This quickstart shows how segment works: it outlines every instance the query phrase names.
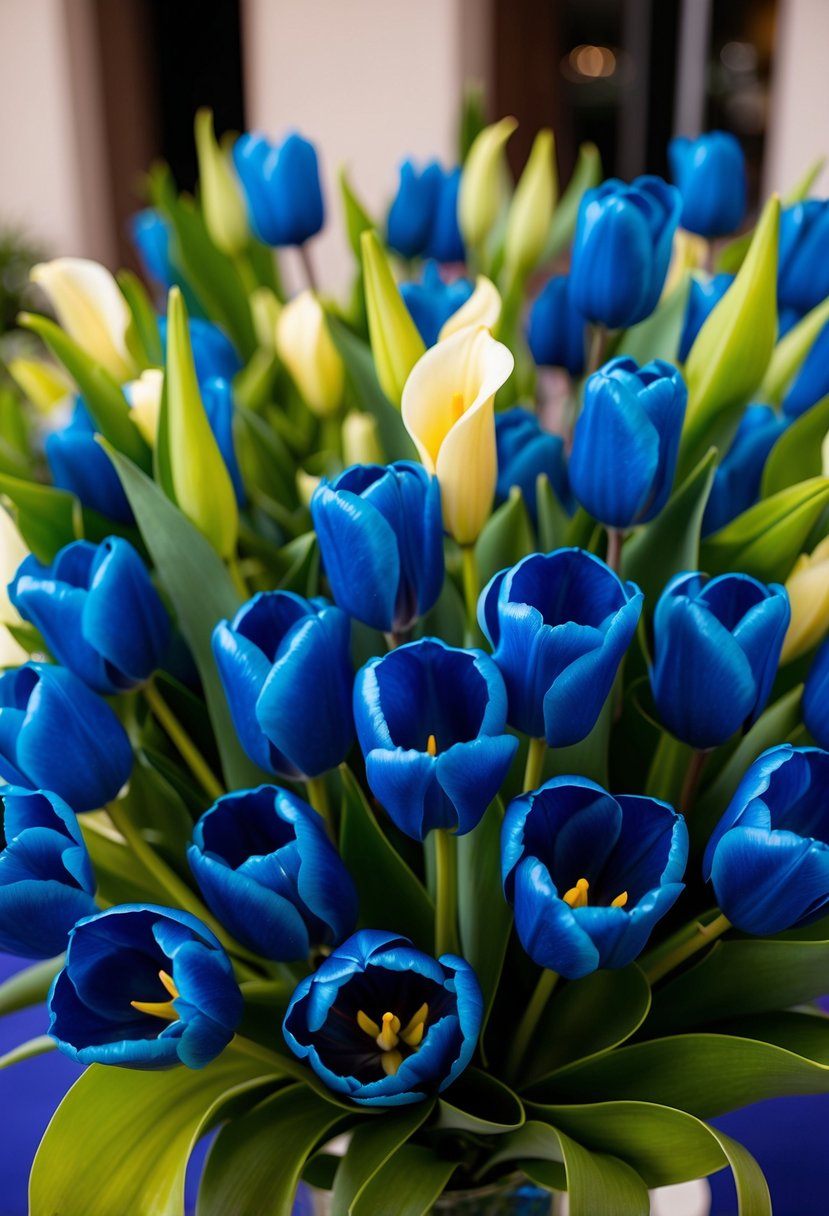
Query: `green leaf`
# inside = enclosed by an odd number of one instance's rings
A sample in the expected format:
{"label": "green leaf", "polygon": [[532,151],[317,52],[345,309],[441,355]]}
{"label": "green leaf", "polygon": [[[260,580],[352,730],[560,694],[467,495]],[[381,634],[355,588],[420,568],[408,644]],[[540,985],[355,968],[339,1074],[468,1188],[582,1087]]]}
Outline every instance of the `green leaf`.
{"label": "green leaf", "polygon": [[13,1013],[44,1001],[48,993],[54,978],[63,966],[64,954],[53,958],[37,962],[15,973],[0,984],[0,1016]]}
{"label": "green leaf", "polygon": [[536,498],[538,547],[541,552],[548,553],[565,545],[570,521],[570,517],[558,499],[547,476],[540,473],[536,483]]}
{"label": "green leaf", "polygon": [[428,1100],[417,1104],[386,1110],[383,1118],[364,1122],[355,1128],[347,1152],[341,1160],[334,1180],[330,1216],[348,1216],[352,1205],[372,1178],[421,1126],[432,1112],[434,1102]]}
{"label": "green leaf", "polygon": [[458,895],[458,912],[462,955],[471,965],[481,986],[484,1002],[483,1035],[499,983],[512,923],[512,915],[503,893],[500,874],[500,835],[504,812],[502,803],[497,798],[490,806],[475,829],[457,839]]}
{"label": "green leaf", "polygon": [[360,264],[362,256],[360,239],[362,232],[376,228],[377,224],[372,219],[354,192],[349,180],[348,173],[346,167],[341,167],[338,174],[338,179],[343,205],[345,219],[346,231],[353,254]]}
{"label": "green leaf", "polygon": [[345,366],[347,380],[354,395],[361,407],[376,418],[382,447],[389,461],[405,459],[413,460],[417,458],[416,450],[403,425],[400,413],[391,403],[381,389],[375,369],[370,347],[353,333],[335,316],[328,314],[327,320],[330,334]]}
{"label": "green leaf", "polygon": [[208,1155],[199,1190],[197,1209],[198,1216],[260,1216],[264,1211],[276,1216],[291,1216],[298,1183],[307,1160],[319,1142],[344,1120],[344,1112],[329,1104],[303,1085],[292,1085],[277,1092],[247,1113],[227,1124],[219,1133]]}
{"label": "green leaf", "polygon": [[828,395],[796,419],[784,430],[775,443],[767,459],[763,473],[761,491],[762,497],[766,498],[812,477],[819,477],[823,471],[822,442],[829,429],[829,397]]}
{"label": "green leaf", "polygon": [[117,282],[128,304],[132,319],[130,328],[127,335],[127,344],[136,360],[143,368],[152,367],[161,367],[163,363],[163,352],[156,311],[142,282],[131,270],[121,270],[116,275]]}
{"label": "green leaf", "polygon": [[74,495],[62,490],[0,473],[0,494],[7,496],[16,509],[16,521],[23,539],[38,559],[46,563],[50,563],[59,549],[80,538],[83,532],[80,505]]}
{"label": "green leaf", "polygon": [[597,146],[591,142],[585,142],[580,145],[575,167],[567,187],[560,197],[553,218],[542,261],[553,260],[571,241],[575,232],[578,212],[582,196],[586,190],[597,185],[601,179],[601,159]]}
{"label": "green leaf", "polygon": [[350,1216],[421,1216],[430,1213],[436,1200],[440,1197],[456,1168],[456,1162],[439,1158],[429,1148],[407,1143],[395,1152],[374,1175],[352,1204]]}
{"label": "green leaf", "polygon": [[703,541],[701,548],[701,567],[713,575],[735,570],[750,574],[764,582],[784,582],[804,545],[811,529],[829,500],[829,478],[815,477],[779,491],[759,502]]}
{"label": "green leaf", "polygon": [[466,1070],[438,1099],[436,1127],[441,1130],[459,1131],[475,1135],[500,1135],[514,1131],[524,1123],[525,1117],[522,1103],[513,1091],[492,1075],[473,1067]]}
{"label": "green leaf", "polygon": [[659,304],[654,312],[643,321],[622,333],[616,348],[618,354],[632,357],[641,365],[658,358],[674,363],[679,363],[678,353],[685,320],[686,308],[691,286],[691,276],[686,272],[674,289]]}
{"label": "green leaf", "polygon": [[779,406],[817,338],[829,320],[829,297],[809,312],[791,328],[775,347],[758,394],[760,400]]}
{"label": "green leaf", "polygon": [[154,1073],[92,1064],[64,1097],[48,1127],[36,1155],[30,1182],[30,1216],[111,1216],[115,1213],[128,1213],[132,1216],[179,1216],[183,1209],[185,1171],[192,1148],[231,1100],[262,1085],[274,1083],[271,1075],[263,1077],[256,1063],[220,1058],[202,1072],[181,1067]]}
{"label": "green leaf", "polygon": [[494,511],[486,523],[475,545],[475,555],[480,586],[484,586],[495,573],[518,562],[521,558],[533,552],[535,543],[532,527],[521,490],[514,486],[510,491],[508,500]]}
{"label": "green leaf", "polygon": [[556,1132],[548,1123],[529,1119],[521,1128],[499,1139],[487,1161],[487,1171],[493,1171],[502,1165],[520,1162],[525,1171],[528,1160],[534,1163],[544,1162],[545,1170],[544,1180],[539,1184],[548,1189],[566,1192],[567,1186],[562,1149]]}
{"label": "green leaf", "polygon": [[[631,1167],[616,1157],[590,1151],[558,1129],[550,1128],[559,1144],[563,1158],[566,1176],[570,1216],[595,1216],[599,1213],[612,1213],[616,1216],[648,1216],[650,1205],[646,1184]],[[536,1172],[532,1162],[522,1162],[522,1166],[529,1178],[543,1184],[546,1171]]]}
{"label": "green leaf", "polygon": [[360,925],[373,927],[387,925],[412,939],[417,945],[431,953],[434,945],[434,907],[425,890],[412,871],[395,850],[380,828],[356,779],[346,767],[342,765],[343,798],[340,843],[340,851],[344,862],[356,884],[360,897]]}
{"label": "green leaf", "polygon": [[113,827],[105,813],[94,812],[78,816],[85,843],[91,859],[99,896],[110,903],[139,902],[148,902],[166,905],[169,900],[169,894],[145,868]]}
{"label": "green leaf", "polygon": [[42,1035],[31,1039],[19,1045],[0,1056],[0,1070],[11,1066],[16,1063],[24,1061],[57,1049],[56,1041],[48,1035]]}

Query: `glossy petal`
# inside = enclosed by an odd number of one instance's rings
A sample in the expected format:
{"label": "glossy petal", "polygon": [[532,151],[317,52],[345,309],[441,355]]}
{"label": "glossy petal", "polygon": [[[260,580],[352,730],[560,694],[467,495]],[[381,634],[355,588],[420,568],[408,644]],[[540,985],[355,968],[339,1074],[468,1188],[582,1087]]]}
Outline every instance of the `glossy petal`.
{"label": "glossy petal", "polygon": [[234,160],[247,198],[250,222],[260,240],[275,246],[300,245],[318,232],[324,224],[324,209],[316,150],[313,145],[295,133],[290,133],[281,145],[272,145],[261,134],[244,134],[234,145]]}
{"label": "glossy petal", "polygon": [[766,936],[818,918],[829,901],[829,846],[790,832],[738,827],[724,833],[713,855],[711,878],[717,900],[724,913],[735,926],[745,932]]}
{"label": "glossy petal", "polygon": [[682,196],[681,225],[687,230],[709,238],[731,234],[740,226],[746,211],[746,176],[745,159],[739,143],[733,134],[721,131],[711,131],[694,140],[678,137],[670,141],[669,154],[673,178]]}
{"label": "glossy petal", "polygon": [[585,319],[572,302],[570,276],[560,275],[549,280],[531,306],[528,323],[527,338],[534,360],[540,365],[564,367],[574,378],[583,374],[585,364],[585,350],[586,344]]}

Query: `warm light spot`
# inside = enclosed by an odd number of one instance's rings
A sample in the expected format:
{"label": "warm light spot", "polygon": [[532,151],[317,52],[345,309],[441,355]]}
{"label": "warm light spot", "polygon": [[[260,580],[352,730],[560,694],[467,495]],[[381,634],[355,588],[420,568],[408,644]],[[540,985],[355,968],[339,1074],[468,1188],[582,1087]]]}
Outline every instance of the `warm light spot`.
{"label": "warm light spot", "polygon": [[173,1005],[173,1001],[178,998],[180,994],[170,975],[165,970],[160,970],[158,974],[161,983],[172,999],[166,1002],[153,1002],[131,1001],[130,1005],[138,1011],[170,1021],[177,1020],[179,1016]]}
{"label": "warm light spot", "polygon": [[610,47],[586,44],[582,44],[574,48],[568,56],[570,66],[578,75],[590,79],[606,78],[612,76],[616,69],[616,56]]}
{"label": "warm light spot", "polygon": [[433,757],[437,755],[437,743],[435,734],[430,734],[428,739],[426,748],[427,754]]}

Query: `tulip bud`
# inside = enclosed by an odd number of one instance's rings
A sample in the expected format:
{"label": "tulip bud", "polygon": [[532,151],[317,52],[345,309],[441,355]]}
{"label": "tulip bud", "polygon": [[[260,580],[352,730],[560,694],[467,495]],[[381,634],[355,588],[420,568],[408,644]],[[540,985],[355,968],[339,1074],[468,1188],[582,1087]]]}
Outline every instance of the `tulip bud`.
{"label": "tulip bud", "polygon": [[48,414],[57,406],[73,393],[73,386],[70,380],[58,366],[38,360],[17,358],[10,360],[8,366],[9,372],[29,401],[43,414]]}
{"label": "tulip bud", "polygon": [[155,446],[160,414],[163,385],[163,373],[161,369],[151,368],[143,372],[140,377],[124,386],[124,391],[131,408],[130,417],[146,441],[151,447]]}
{"label": "tulip bud", "polygon": [[168,455],[173,492],[182,511],[209,540],[223,557],[231,556],[235,548],[238,531],[238,513],[233,484],[208,420],[198,384],[188,330],[186,307],[179,289],[173,288],[169,294],[167,335],[166,414]]}
{"label": "tulip bud", "polygon": [[557,178],[553,134],[551,130],[542,130],[537,134],[529,157],[515,191],[509,210],[505,241],[505,267],[508,277],[515,279],[524,278],[538,263],[548,239],[557,193]]}
{"label": "tulip bud", "polygon": [[746,177],[745,158],[739,143],[732,134],[713,130],[692,141],[683,137],[674,138],[668,147],[673,178],[682,196],[682,212],[680,222],[683,228],[707,238],[726,235],[733,232],[739,227],[746,211]]}
{"label": "tulip bud", "polygon": [[106,268],[94,261],[78,258],[59,258],[33,267],[30,276],[44,291],[58,316],[61,325],[68,335],[85,353],[102,366],[120,383],[131,379],[138,370],[128,348],[126,336],[132,319],[129,308],[114,278]]}
{"label": "tulip bud", "polygon": [[9,631],[8,626],[16,626],[21,624],[21,617],[11,602],[7,588],[14,577],[19,566],[29,554],[29,550],[11,516],[4,508],[0,507],[0,668],[16,667],[26,662],[28,654]]}
{"label": "tulip bud", "polygon": [[328,416],[337,410],[342,401],[344,382],[344,365],[329,332],[323,308],[312,291],[305,290],[288,302],[281,310],[276,325],[276,349],[306,403],[313,413],[320,417]]}
{"label": "tulip bud", "polygon": [[276,329],[282,306],[274,293],[269,287],[261,286],[251,293],[250,304],[257,341],[260,348],[268,352],[273,352],[276,347]]}
{"label": "tulip bud", "polygon": [[502,203],[502,182],[505,165],[504,150],[507,141],[518,125],[517,119],[506,117],[482,130],[472,144],[463,168],[458,204],[458,215],[461,232],[466,243],[476,249],[483,243],[497,220]]}
{"label": "tulip bud", "polygon": [[809,651],[819,643],[829,628],[829,537],[822,539],[810,556],[802,553],[785,583],[791,610],[791,619],[785,638],[781,655],[781,662],[788,662]]}
{"label": "tulip bud", "polygon": [[230,158],[217,142],[214,133],[212,111],[206,108],[197,110],[195,118],[195,136],[199,170],[201,198],[205,222],[212,240],[221,251],[232,257],[241,253],[249,244],[250,238],[245,205],[240,186],[231,166]]}
{"label": "tulip bud", "polygon": [[350,410],[342,425],[343,460],[346,467],[356,464],[384,464],[384,457],[377,422],[373,415],[357,410]]}
{"label": "tulip bud", "polygon": [[417,361],[424,354],[425,346],[409,313],[394,279],[388,260],[375,231],[365,231],[361,237],[366,302],[370,340],[377,376],[384,393],[393,404],[399,404],[407,377]]}
{"label": "tulip bud", "polygon": [[479,275],[476,280],[474,291],[460,308],[450,316],[440,329],[438,340],[442,341],[462,329],[471,326],[483,326],[492,331],[496,328],[501,317],[502,305],[501,297],[494,283],[484,275]]}

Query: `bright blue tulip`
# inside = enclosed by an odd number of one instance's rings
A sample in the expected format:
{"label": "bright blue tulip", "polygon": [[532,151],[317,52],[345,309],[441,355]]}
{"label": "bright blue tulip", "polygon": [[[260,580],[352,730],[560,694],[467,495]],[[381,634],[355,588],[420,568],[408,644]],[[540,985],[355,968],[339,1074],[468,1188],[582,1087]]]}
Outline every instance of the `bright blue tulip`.
{"label": "bright blue tulip", "polygon": [[679,362],[684,363],[687,359],[694,342],[706,320],[734,281],[734,274],[720,273],[705,279],[692,277],[678,353]]}
{"label": "bright blue tulip", "polygon": [[432,223],[424,251],[424,256],[445,264],[465,261],[465,248],[458,221],[458,200],[461,177],[461,167],[456,167],[443,173],[440,180]]}
{"label": "bright blue tulip", "polygon": [[445,323],[472,295],[473,285],[468,279],[458,278],[450,282],[444,280],[435,261],[428,261],[424,266],[421,282],[403,282],[399,287],[407,308],[427,348],[436,344],[440,331]]}
{"label": "bright blue tulip", "polygon": [[96,428],[82,400],[78,396],[70,423],[61,430],[48,435],[45,442],[45,453],[54,485],[76,495],[81,504],[118,523],[129,524],[134,522],[132,511],[115,468],[104,450],[96,440]]}
{"label": "bright blue tulip", "polygon": [[129,227],[133,244],[138,253],[145,276],[167,291],[176,282],[176,273],[170,258],[170,227],[167,221],[157,209],[147,208],[136,213],[130,218]]}
{"label": "bright blue tulip", "polygon": [[829,394],[829,323],[821,331],[808,353],[783,402],[783,410],[787,417],[798,417]]}
{"label": "bright blue tulip", "polygon": [[811,735],[821,747],[829,749],[829,638],[819,648],[812,662],[805,684],[802,704],[804,722]]}
{"label": "bright blue tulip", "polygon": [[466,1068],[474,1052],[481,1026],[483,1006],[479,984],[468,962],[448,953],[437,960],[414,948],[407,938],[373,929],[359,931],[334,951],[313,974],[302,980],[292,996],[282,1028],[288,1047],[309,1065],[331,1091],[364,1106],[396,1106],[416,1103],[447,1088]]}
{"label": "bright blue tulip", "polygon": [[745,574],[729,573],[710,579],[699,573],[682,573],[671,579],[657,603],[654,619],[654,660],[650,675],[653,694],[661,721],[678,739],[698,749],[709,749],[726,742],[736,731],[755,720],[764,709],[770,693],[791,614],[786,589],[778,584],[765,585]]}
{"label": "bright blue tulip", "polygon": [[390,247],[408,259],[421,255],[445,263],[463,261],[466,257],[457,219],[457,199],[460,181],[460,168],[446,171],[435,161],[429,163],[422,171],[418,171],[411,160],[407,160],[401,165],[398,191],[390,209],[387,222],[387,240]]}
{"label": "bright blue tulip", "polygon": [[525,557],[518,564],[495,575],[481,594],[478,605],[478,623],[494,649],[494,659],[506,682],[509,703],[508,724],[534,738],[545,738],[551,747],[569,746],[586,737],[594,726],[612,686],[622,658],[635,633],[644,597],[635,583],[623,583],[603,561],[583,550],[571,548]]}
{"label": "bright blue tulip", "polygon": [[213,649],[239,740],[250,758],[263,768],[288,779],[313,778],[335,767],[345,758],[354,737],[351,709],[352,671],[350,652],[350,624],[345,612],[320,598],[308,600],[288,591],[260,592],[240,608],[232,622],[222,621],[213,631]]}
{"label": "bright blue tulip", "polygon": [[262,134],[243,134],[234,145],[234,160],[247,200],[250,223],[259,239],[272,246],[299,246],[319,232],[324,224],[324,208],[316,149],[314,145],[296,133],[290,133],[280,145],[272,145]]}
{"label": "bright blue tulip", "polygon": [[160,665],[170,639],[169,617],[141,559],[129,541],[111,536],[98,545],[79,540],[61,549],[50,565],[42,565],[32,554],[24,560],[8,590],[11,600],[22,617],[36,626],[55,659],[79,676],[88,686],[104,694],[123,692],[144,683]]}
{"label": "bright blue tulip", "polygon": [[216,1057],[230,1041],[242,1016],[242,999],[228,956],[209,929],[188,912],[147,904],[119,905],[80,920],[70,935],[64,968],[57,976],[49,996],[50,1033],[63,1053],[82,1064],[98,1063],[154,1070],[181,1064],[200,1069]]}
{"label": "bright blue tulip", "polygon": [[256,789],[233,792],[222,797],[197,821],[188,851],[188,862],[208,907],[237,940],[267,958],[283,962],[306,961],[313,947],[336,945],[354,929],[358,910],[356,889],[341,859],[329,839],[322,818],[297,795],[273,786],[261,786]]}
{"label": "bright blue tulip", "polygon": [[211,377],[200,384],[201,396],[207,418],[232,482],[237,502],[240,507],[244,506],[246,499],[246,492],[237,458],[234,437],[233,424],[235,409],[234,397],[231,383],[226,379],[218,377]]}
{"label": "bright blue tulip", "polygon": [[119,720],[107,704],[68,669],[30,662],[0,675],[0,777],[9,783],[27,788],[53,791],[77,813],[100,808],[115,797],[131,774],[133,758],[130,742]]}
{"label": "bright blue tulip", "polygon": [[[230,340],[216,324],[198,317],[190,316],[188,320],[188,331],[197,379],[201,387],[214,376],[231,382],[242,366],[238,353]],[[167,319],[163,316],[158,319],[159,330],[165,361],[167,348]]]}
{"label": "bright blue tulip", "polygon": [[585,318],[613,329],[626,328],[642,320],[654,310],[661,294],[670,261],[673,240],[682,204],[679,192],[658,177],[644,176],[627,185],[615,178],[585,192],[581,200],[573,247],[570,279],[574,306]]}
{"label": "bright blue tulip", "polygon": [[801,315],[813,308],[829,294],[829,200],[808,199],[782,210],[780,221],[777,292],[780,309],[794,309]]}
{"label": "bright blue tulip", "polygon": [[717,468],[703,517],[702,535],[706,536],[724,526],[755,503],[759,497],[763,471],[770,451],[786,427],[788,421],[779,415],[769,405],[753,404],[746,409],[733,440]]}
{"label": "bright blue tulip", "polygon": [[640,795],[612,795],[594,782],[578,776],[560,776],[515,799],[509,806],[502,827],[501,850],[503,886],[507,899],[514,907],[516,931],[525,950],[536,963],[569,979],[578,979],[600,968],[625,967],[640,954],[657,922],[670,910],[683,889],[682,878],[688,857],[688,834],[684,819],[665,802]]}
{"label": "bright blue tulip", "polygon": [[354,714],[359,742],[365,756],[367,784],[399,829],[416,840],[422,840],[433,829],[448,829],[462,835],[474,829],[498,791],[515,755],[517,740],[505,733],[507,701],[503,680],[492,659],[481,651],[456,649],[437,638],[423,638],[369,661],[358,673],[354,685]]}
{"label": "bright blue tulip", "polygon": [[496,413],[495,419],[498,472],[495,497],[500,501],[506,500],[512,487],[519,487],[533,521],[537,520],[536,490],[538,476],[546,475],[560,503],[570,512],[572,500],[562,437],[544,430],[535,412],[519,406]]}
{"label": "bright blue tulip", "polygon": [[439,482],[419,464],[402,460],[387,467],[376,465],[354,465],[329,482],[324,478],[312,496],[311,511],[323,562],[335,602],[349,615],[383,632],[404,633],[435,604],[444,580],[443,528]]}
{"label": "bright blue tulip", "polygon": [[722,131],[710,131],[693,140],[682,137],[671,139],[669,146],[669,157],[673,179],[682,197],[681,225],[684,229],[707,238],[728,235],[737,229],[745,216],[747,192],[745,158],[736,136]]}
{"label": "bright blue tulip", "polygon": [[97,911],[94,898],[95,880],[77,818],[68,805],[56,794],[9,785],[0,790],[0,950],[30,958],[51,958],[65,950],[67,937],[76,921]]}
{"label": "bright blue tulip", "polygon": [[534,359],[537,365],[564,367],[574,378],[582,375],[585,365],[585,318],[576,309],[572,301],[571,280],[569,275],[559,275],[549,279],[531,306],[527,331],[527,340]]}
{"label": "bright blue tulip", "polygon": [[765,936],[810,923],[825,915],[829,904],[829,753],[821,749],[783,744],[767,750],[749,767],[708,844],[704,859],[703,876],[712,882],[718,904],[732,925],[746,933]]}
{"label": "bright blue tulip", "polygon": [[629,356],[613,359],[586,380],[583,407],[575,427],[569,469],[572,491],[582,506],[604,525],[623,529],[653,519],[667,502],[673,484],[687,399],[687,389],[679,370],[658,358],[640,368]]}

